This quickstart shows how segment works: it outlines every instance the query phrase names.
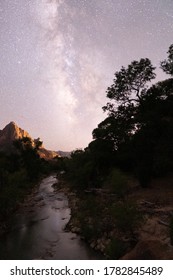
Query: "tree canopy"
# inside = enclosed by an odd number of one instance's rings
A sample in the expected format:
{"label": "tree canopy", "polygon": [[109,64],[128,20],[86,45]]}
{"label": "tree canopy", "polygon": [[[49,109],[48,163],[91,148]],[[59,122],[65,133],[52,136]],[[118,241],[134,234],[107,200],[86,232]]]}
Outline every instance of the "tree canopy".
{"label": "tree canopy", "polygon": [[114,103],[107,103],[107,104],[103,109],[104,111],[108,111],[109,114],[113,114],[116,110],[117,104],[121,104],[122,106],[126,104],[140,102],[140,101],[145,94],[147,89],[148,82],[149,82],[156,77],[155,72],[154,74],[155,67],[152,66],[151,61],[147,58],[144,59],[140,59],[140,61],[133,61],[127,68],[123,67],[122,67],[120,71],[115,72],[115,77],[113,81],[114,82],[107,90],[107,97],[112,100],[116,102]]}
{"label": "tree canopy", "polygon": [[[106,91],[109,102],[102,108],[108,115],[93,131],[93,140],[83,152],[80,156],[84,162],[85,168],[90,161],[90,165],[96,172],[92,173],[90,169],[90,174],[97,176],[114,167],[127,170],[137,176],[142,186],[147,186],[150,180],[154,176],[163,175],[171,171],[173,167],[173,150],[172,146],[173,138],[173,78],[171,78],[151,84],[156,76],[154,67],[148,58],[143,58],[138,61],[134,60],[126,68],[122,67],[119,71],[115,72],[113,83]],[[161,68],[169,75],[173,75],[173,44],[168,49],[168,58],[161,62]]]}
{"label": "tree canopy", "polygon": [[165,60],[161,62],[161,67],[164,72],[168,74],[173,75],[173,43],[169,48],[169,49],[167,53],[168,53],[168,58]]}
{"label": "tree canopy", "polygon": [[[135,174],[136,174],[143,185],[146,185],[147,183],[154,174],[163,174],[170,171],[173,166],[173,162],[172,158],[173,154],[172,150],[173,130],[173,79],[171,78],[152,84],[151,82],[156,76],[154,72],[155,68],[152,65],[149,59],[145,58],[138,61],[133,61],[127,68],[123,67],[119,71],[115,73],[115,77],[111,86],[107,90],[107,97],[111,100],[102,109],[108,113],[107,118],[99,124],[97,128],[93,130],[93,138],[106,140],[113,143],[113,150],[116,151],[116,163],[120,166],[130,166],[130,162]],[[161,68],[168,74],[173,75],[173,44],[168,49],[168,58],[161,63]]]}

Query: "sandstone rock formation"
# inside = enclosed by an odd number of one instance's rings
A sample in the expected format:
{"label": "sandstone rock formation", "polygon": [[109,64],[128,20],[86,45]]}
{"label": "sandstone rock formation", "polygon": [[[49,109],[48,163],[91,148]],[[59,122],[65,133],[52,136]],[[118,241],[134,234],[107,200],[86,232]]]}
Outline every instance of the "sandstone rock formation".
{"label": "sandstone rock formation", "polygon": [[18,127],[15,123],[16,122],[10,122],[8,125],[7,124],[3,130],[0,130],[0,148],[1,150],[5,150],[5,148],[11,146],[13,142],[14,141],[21,138],[26,137],[32,138],[31,137],[28,132]]}
{"label": "sandstone rock formation", "polygon": [[10,153],[15,151],[15,149],[13,145],[13,142],[18,139],[20,139],[24,137],[28,137],[28,138],[32,139],[28,132],[24,130],[17,126],[15,122],[11,121],[13,122],[11,122],[5,126],[3,130],[0,130],[0,151],[2,151],[9,154]]}
{"label": "sandstone rock formation", "polygon": [[[8,125],[7,124],[3,130],[0,130],[0,151],[2,151],[9,154],[13,152],[15,152],[15,148],[13,144],[13,142],[16,140],[24,138],[22,137],[27,137],[31,139],[31,142],[33,146],[34,147],[36,143],[39,139],[32,139],[32,138],[28,132],[20,128],[16,123],[12,121]],[[39,150],[39,153],[40,157],[45,159],[50,160],[58,156],[59,158],[59,154],[56,152],[45,149],[42,145]]]}

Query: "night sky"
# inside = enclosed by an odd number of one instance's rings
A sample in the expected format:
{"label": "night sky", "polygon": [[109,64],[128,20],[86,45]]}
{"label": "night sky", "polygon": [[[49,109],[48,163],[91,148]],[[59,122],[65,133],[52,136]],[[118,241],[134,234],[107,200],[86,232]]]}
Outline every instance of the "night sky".
{"label": "night sky", "polygon": [[157,74],[158,81],[166,77],[159,68],[160,61],[166,58],[168,49],[173,42],[173,0],[0,0],[0,130],[11,121],[15,121],[18,125],[29,132],[31,136],[35,138],[40,137],[47,149],[70,151],[79,148],[86,147],[92,139],[92,130],[106,117],[101,108],[107,103],[106,90],[112,83],[115,71],[120,70],[121,66],[126,66],[133,60],[147,57],[152,60],[153,65],[158,67]]}

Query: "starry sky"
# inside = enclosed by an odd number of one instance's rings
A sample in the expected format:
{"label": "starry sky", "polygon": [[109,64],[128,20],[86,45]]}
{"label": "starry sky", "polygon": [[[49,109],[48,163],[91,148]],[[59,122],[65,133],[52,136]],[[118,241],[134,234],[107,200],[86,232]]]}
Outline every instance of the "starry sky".
{"label": "starry sky", "polygon": [[166,78],[159,67],[160,61],[166,58],[168,49],[173,42],[173,0],[0,0],[0,130],[11,121],[15,121],[20,127],[28,131],[33,138],[40,137],[47,149],[70,151],[87,146],[92,139],[92,131],[106,116],[101,107],[107,103],[106,92],[107,87],[111,85],[116,71],[120,70],[121,66],[127,66],[131,61],[147,57],[152,61],[153,65],[158,67],[157,72],[157,81]]}

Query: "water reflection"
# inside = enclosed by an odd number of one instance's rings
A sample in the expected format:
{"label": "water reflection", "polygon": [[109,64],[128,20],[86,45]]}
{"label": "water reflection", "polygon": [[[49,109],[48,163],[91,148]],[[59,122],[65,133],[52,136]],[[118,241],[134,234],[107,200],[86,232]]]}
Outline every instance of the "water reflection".
{"label": "water reflection", "polygon": [[42,181],[37,191],[27,205],[21,209],[13,218],[11,231],[0,239],[0,258],[3,259],[73,259],[99,259],[100,257],[85,244],[76,234],[69,232],[65,232],[64,228],[70,218],[70,211],[67,198],[63,193],[55,193],[52,185],[57,182],[56,176],[50,176]]}

